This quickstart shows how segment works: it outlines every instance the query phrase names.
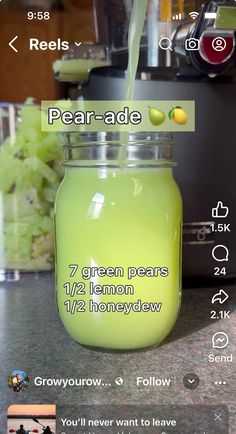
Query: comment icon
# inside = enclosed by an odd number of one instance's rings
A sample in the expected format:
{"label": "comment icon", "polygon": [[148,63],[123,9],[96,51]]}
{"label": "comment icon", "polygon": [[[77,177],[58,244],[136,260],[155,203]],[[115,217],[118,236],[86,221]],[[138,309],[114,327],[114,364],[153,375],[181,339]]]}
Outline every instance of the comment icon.
{"label": "comment icon", "polygon": [[214,260],[219,262],[228,261],[229,259],[229,252],[228,248],[224,245],[218,244],[220,245],[216,245],[212,250],[212,256]]}

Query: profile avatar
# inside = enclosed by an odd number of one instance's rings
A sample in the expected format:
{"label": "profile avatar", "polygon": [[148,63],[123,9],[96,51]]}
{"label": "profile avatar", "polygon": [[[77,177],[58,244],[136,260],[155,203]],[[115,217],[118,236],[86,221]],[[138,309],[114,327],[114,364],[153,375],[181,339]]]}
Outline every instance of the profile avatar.
{"label": "profile avatar", "polygon": [[14,370],[8,377],[8,386],[15,392],[20,392],[25,390],[28,388],[29,382],[28,374],[26,372],[19,370]]}

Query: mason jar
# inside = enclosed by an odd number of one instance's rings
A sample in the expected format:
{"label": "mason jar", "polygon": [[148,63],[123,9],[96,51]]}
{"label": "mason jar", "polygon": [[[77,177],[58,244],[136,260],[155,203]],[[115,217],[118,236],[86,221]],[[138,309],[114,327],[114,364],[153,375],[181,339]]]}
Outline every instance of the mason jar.
{"label": "mason jar", "polygon": [[175,324],[180,309],[181,295],[181,242],[182,204],[180,191],[173,177],[173,142],[172,135],[168,133],[142,133],[69,133],[65,135],[65,175],[57,194],[55,206],[56,248],[56,294],[59,313],[66,330],[78,343],[89,346],[123,350],[143,348],[160,344],[169,333]]}

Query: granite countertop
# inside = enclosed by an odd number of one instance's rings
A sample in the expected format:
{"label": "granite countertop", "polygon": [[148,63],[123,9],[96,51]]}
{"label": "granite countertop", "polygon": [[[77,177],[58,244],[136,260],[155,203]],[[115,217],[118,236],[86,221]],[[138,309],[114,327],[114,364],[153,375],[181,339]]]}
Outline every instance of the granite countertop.
{"label": "granite countertop", "polygon": [[[153,349],[120,353],[97,351],[78,345],[68,335],[59,319],[54,301],[54,275],[49,273],[36,275],[25,275],[17,282],[0,282],[0,365],[1,369],[0,384],[1,395],[0,422],[2,427],[6,426],[6,409],[10,404],[25,403],[55,403],[59,406],[106,404],[186,404],[217,405],[225,403],[230,411],[230,433],[236,434],[236,417],[235,390],[232,379],[233,363],[209,363],[208,359],[209,353],[229,355],[234,352],[233,334],[235,335],[236,326],[235,322],[236,316],[232,299],[235,292],[235,284],[223,287],[230,295],[227,310],[231,309],[231,318],[224,320],[210,320],[211,298],[219,287],[187,289],[183,291],[183,302],[180,316],[175,327],[162,346]],[[53,378],[87,378],[100,377],[104,379],[104,383],[111,383],[110,387],[39,387],[34,384],[34,377]],[[15,369],[22,369],[28,372],[31,381],[29,389],[22,393],[15,393],[7,387],[7,376]],[[172,377],[174,381],[172,388],[138,388],[133,380],[140,375],[145,376]],[[218,331],[223,331],[229,335],[231,347],[223,350],[211,350],[211,336]],[[200,386],[194,390],[189,390],[183,387],[183,376],[187,373],[196,373],[200,378]],[[113,382],[116,377],[124,377],[124,384],[119,387]],[[223,380],[227,382],[226,388],[214,385],[215,380]],[[0,432],[6,432],[6,428]]]}

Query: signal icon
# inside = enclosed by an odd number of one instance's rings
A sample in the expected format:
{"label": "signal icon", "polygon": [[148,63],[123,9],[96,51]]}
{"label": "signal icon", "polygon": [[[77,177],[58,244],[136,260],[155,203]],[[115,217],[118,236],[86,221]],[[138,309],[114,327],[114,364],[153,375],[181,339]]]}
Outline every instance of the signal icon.
{"label": "signal icon", "polygon": [[172,15],[172,20],[181,20],[182,18],[182,14],[180,13],[178,14],[177,14],[173,16]]}
{"label": "signal icon", "polygon": [[194,11],[192,12],[190,12],[189,15],[194,21],[199,15],[199,13]]}

